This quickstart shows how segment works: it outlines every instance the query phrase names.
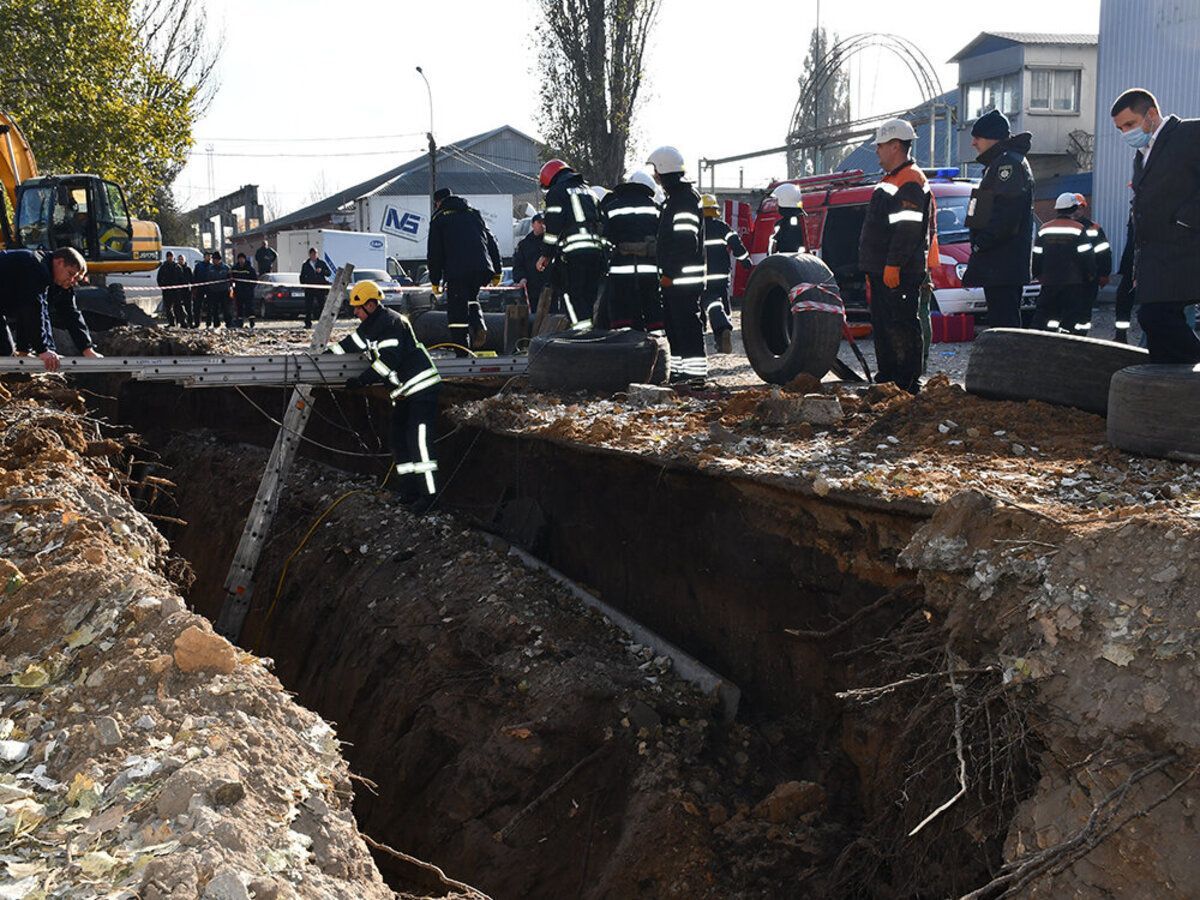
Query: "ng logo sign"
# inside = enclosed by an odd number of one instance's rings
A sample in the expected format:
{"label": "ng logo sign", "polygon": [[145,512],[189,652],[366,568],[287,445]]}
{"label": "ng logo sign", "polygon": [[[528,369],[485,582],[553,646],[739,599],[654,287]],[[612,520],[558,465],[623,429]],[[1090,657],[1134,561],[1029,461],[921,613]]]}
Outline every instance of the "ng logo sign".
{"label": "ng logo sign", "polygon": [[389,205],[385,209],[381,230],[386,233],[395,235],[411,241],[417,241],[422,221],[424,217],[420,214],[400,209]]}

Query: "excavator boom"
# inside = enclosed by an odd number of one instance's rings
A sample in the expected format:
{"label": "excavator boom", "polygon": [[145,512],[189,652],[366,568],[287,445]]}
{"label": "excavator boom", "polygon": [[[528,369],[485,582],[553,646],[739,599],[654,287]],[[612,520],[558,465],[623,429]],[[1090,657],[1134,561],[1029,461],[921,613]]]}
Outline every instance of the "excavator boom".
{"label": "excavator boom", "polygon": [[[0,109],[0,182],[11,209],[15,212],[17,205],[17,189],[22,182],[38,175],[37,164],[31,147],[12,117],[4,111]],[[7,212],[3,207],[3,201],[0,199],[0,240],[7,246],[13,246],[13,241]]]}

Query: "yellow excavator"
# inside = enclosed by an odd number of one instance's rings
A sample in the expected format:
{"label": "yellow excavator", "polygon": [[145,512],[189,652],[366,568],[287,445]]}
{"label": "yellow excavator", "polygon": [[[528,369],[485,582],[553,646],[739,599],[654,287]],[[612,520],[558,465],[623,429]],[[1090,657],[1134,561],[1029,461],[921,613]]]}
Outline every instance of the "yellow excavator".
{"label": "yellow excavator", "polygon": [[40,176],[31,146],[11,116],[0,110],[0,182],[12,211],[11,215],[0,197],[0,244],[6,249],[18,248],[51,250],[70,245],[82,253],[88,264],[88,279],[92,286],[76,289],[77,302],[95,328],[122,323],[149,324],[153,321],[135,306],[126,303],[121,285],[104,286],[104,275],[154,270],[160,265],[161,234],[157,223],[130,218],[123,189],[116,183],[91,174],[71,174]]}

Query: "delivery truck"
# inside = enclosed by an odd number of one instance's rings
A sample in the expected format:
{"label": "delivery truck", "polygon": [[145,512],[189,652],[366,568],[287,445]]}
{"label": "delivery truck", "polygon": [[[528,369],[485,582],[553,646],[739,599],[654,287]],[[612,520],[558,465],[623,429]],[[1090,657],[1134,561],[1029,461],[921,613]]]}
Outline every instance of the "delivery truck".
{"label": "delivery truck", "polygon": [[333,273],[342,265],[349,263],[354,265],[356,269],[374,269],[383,270],[387,268],[387,250],[385,234],[379,233],[361,232],[327,229],[307,229],[280,232],[277,237],[276,251],[278,255],[276,272],[299,272],[308,255],[309,249],[314,247]]}

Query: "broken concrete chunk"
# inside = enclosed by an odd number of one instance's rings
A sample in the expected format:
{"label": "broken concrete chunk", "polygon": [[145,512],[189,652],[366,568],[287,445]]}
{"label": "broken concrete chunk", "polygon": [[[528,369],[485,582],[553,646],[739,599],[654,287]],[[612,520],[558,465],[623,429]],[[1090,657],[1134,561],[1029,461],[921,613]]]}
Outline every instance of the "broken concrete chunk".
{"label": "broken concrete chunk", "polygon": [[823,787],[811,782],[791,781],[779,785],[762,801],[754,809],[755,817],[779,824],[791,821],[807,813],[822,809],[827,801]]}
{"label": "broken concrete chunk", "polygon": [[816,425],[831,425],[843,419],[843,410],[839,399],[835,396],[829,396],[822,394],[808,394],[803,397],[800,406],[800,415],[801,421]]}
{"label": "broken concrete chunk", "polygon": [[123,738],[122,732],[118,723],[112,716],[102,716],[96,720],[95,724],[98,737],[104,746],[114,746],[119,744]]}
{"label": "broken concrete chunk", "polygon": [[174,643],[174,662],[183,672],[212,672],[226,674],[233,672],[236,666],[237,658],[233,647],[223,638],[212,632],[203,630],[196,626],[190,626],[177,637]]}
{"label": "broken concrete chunk", "polygon": [[170,819],[187,812],[192,797],[203,789],[205,780],[203,774],[194,767],[177,770],[164,781],[157,800],[156,811],[161,818]]}
{"label": "broken concrete chunk", "polygon": [[27,755],[31,745],[27,742],[12,740],[0,740],[0,760],[7,762],[17,762],[23,760]]}
{"label": "broken concrete chunk", "polygon": [[231,869],[224,869],[217,873],[209,882],[202,895],[203,900],[250,900],[250,895],[241,874]]}
{"label": "broken concrete chunk", "polygon": [[628,386],[627,393],[628,404],[635,406],[657,406],[675,403],[676,396],[673,390],[669,387],[635,383]]}
{"label": "broken concrete chunk", "polygon": [[843,416],[843,410],[839,398],[817,393],[807,394],[799,398],[774,390],[769,396],[758,403],[755,416],[764,425],[793,425],[803,423],[814,425],[829,425],[841,420]]}

